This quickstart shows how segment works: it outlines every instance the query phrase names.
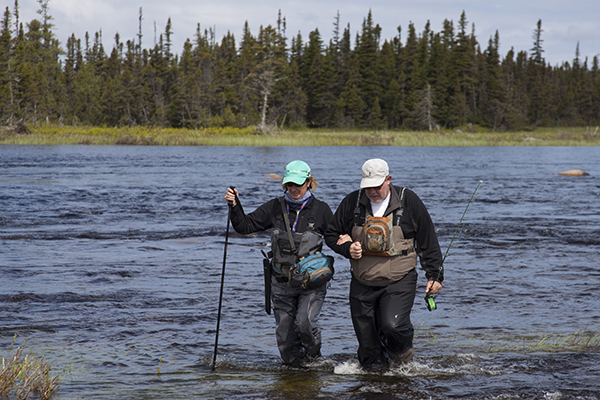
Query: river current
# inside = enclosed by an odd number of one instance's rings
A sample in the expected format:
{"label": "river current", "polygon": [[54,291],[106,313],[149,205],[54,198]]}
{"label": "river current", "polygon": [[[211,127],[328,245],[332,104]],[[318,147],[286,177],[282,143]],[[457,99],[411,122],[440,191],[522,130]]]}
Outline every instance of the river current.
{"label": "river current", "polygon": [[[555,399],[600,399],[600,269],[600,149],[596,147],[491,147],[441,148],[377,147],[176,147],[68,146],[0,146],[0,352],[4,357],[12,343],[52,362],[54,375],[64,370],[57,399]],[[216,370],[211,371],[227,225],[227,206],[223,198],[227,186],[234,185],[247,212],[282,192],[279,182],[267,174],[282,174],[286,163],[297,158],[308,162],[320,185],[314,194],[335,210],[343,197],[358,186],[362,162],[374,156],[388,160],[394,184],[415,190],[430,211],[444,254],[478,182],[483,181],[464,218],[462,228],[447,254],[444,287],[436,299],[438,310],[428,312],[421,294],[416,298],[412,316],[415,332],[415,363],[380,374],[363,374],[356,359],[357,343],[350,320],[348,298],[350,276],[348,262],[336,255],[336,276],[331,283],[320,319],[323,335],[323,361],[302,370],[282,367],[275,342],[275,319],[264,312],[261,250],[268,250],[269,236],[266,232],[245,236],[229,231]],[[560,172],[574,168],[586,170],[590,176],[575,177],[559,176]],[[419,272],[419,293],[424,292],[425,276]]]}

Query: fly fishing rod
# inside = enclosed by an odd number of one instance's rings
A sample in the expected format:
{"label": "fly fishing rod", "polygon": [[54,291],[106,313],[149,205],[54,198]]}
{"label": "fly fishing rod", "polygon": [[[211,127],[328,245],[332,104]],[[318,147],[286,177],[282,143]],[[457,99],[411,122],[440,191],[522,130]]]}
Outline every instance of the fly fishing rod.
{"label": "fly fishing rod", "polygon": [[[214,351],[212,365],[211,369],[214,371],[216,366],[217,351],[218,345],[219,331],[224,287],[225,268],[226,264],[227,249],[229,233],[229,229],[231,217],[231,210],[233,206],[232,202],[228,202],[228,213],[224,249],[224,253],[223,258],[221,279],[220,292],[218,310],[216,331]],[[236,194],[233,185],[229,188],[231,188],[234,193],[237,205],[239,204],[239,200]]]}
{"label": "fly fishing rod", "polygon": [[[480,180],[478,185],[471,197],[455,230],[454,234],[443,258],[441,265],[439,269],[437,278],[434,282],[440,279],[445,261],[449,253],[449,251],[455,239],[459,236],[462,231],[463,224],[463,220],[467,212],[469,207],[473,201],[477,192],[483,182],[484,181]],[[425,297],[426,304],[429,311],[437,309],[433,294],[426,294]]]}

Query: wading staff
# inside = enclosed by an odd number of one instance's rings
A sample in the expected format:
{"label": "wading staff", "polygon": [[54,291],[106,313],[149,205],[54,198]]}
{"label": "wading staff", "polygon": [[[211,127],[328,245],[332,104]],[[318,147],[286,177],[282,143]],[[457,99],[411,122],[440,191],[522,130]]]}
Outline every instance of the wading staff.
{"label": "wading staff", "polygon": [[[224,284],[225,271],[227,251],[228,240],[229,234],[229,228],[231,217],[231,210],[233,206],[232,202],[228,202],[228,212],[226,232],[225,239],[223,260],[222,269],[220,291],[218,311],[216,331],[213,359],[211,371],[215,371],[216,363],[218,344],[219,330],[223,296]],[[236,194],[233,186],[230,186],[234,194],[237,204],[239,204],[239,200]]]}
{"label": "wading staff", "polygon": [[[445,260],[449,253],[449,251],[456,237],[458,237],[462,231],[462,226],[463,220],[471,203],[472,203],[479,188],[484,181],[480,180],[465,209],[459,222],[449,245],[443,258],[440,268],[439,267],[438,275],[434,283],[440,279],[442,272]],[[434,311],[437,307],[435,303],[434,295],[426,294],[425,298],[427,307],[429,311]]]}

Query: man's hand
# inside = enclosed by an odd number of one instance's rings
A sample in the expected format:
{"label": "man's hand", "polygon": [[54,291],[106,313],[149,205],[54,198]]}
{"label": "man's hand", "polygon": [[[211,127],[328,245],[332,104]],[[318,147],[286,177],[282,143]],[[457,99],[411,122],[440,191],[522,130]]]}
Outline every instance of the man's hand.
{"label": "man's hand", "polygon": [[360,259],[362,256],[362,247],[360,243],[361,242],[355,241],[357,242],[353,242],[350,246],[350,256],[354,259]]}
{"label": "man's hand", "polygon": [[426,295],[435,294],[437,294],[442,288],[442,286],[440,282],[436,281],[428,281],[426,287]]}

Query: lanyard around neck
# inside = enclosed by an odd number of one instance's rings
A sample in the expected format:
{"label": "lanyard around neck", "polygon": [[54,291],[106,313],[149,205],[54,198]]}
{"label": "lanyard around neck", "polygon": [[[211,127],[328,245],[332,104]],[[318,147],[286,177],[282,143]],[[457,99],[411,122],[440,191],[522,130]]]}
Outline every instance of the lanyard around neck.
{"label": "lanyard around neck", "polygon": [[[296,215],[295,220],[292,226],[292,231],[294,232],[296,231],[296,227],[299,217],[299,215],[300,213],[307,203],[309,199],[306,199],[302,204]],[[289,208],[289,204],[286,204],[287,210],[288,216],[290,211]]]}

